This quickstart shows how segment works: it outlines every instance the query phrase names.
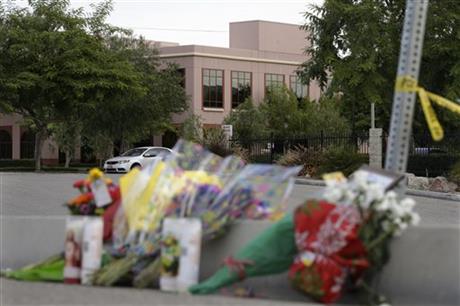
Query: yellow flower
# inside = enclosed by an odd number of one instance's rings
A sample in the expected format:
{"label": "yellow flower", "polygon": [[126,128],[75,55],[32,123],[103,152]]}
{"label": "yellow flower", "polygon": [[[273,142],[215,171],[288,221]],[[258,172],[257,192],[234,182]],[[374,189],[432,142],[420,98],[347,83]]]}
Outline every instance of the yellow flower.
{"label": "yellow flower", "polygon": [[103,172],[100,169],[96,168],[92,168],[89,172],[89,179],[90,181],[94,181],[101,178],[103,176]]}

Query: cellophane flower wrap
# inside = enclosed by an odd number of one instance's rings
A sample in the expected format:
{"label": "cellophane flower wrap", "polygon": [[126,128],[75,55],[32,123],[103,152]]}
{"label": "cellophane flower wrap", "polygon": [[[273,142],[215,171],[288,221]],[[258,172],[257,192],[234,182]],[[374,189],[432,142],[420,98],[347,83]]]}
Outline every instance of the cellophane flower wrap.
{"label": "cellophane flower wrap", "polygon": [[[309,200],[304,204],[297,208],[294,214],[294,224],[295,240],[298,252],[289,270],[289,278],[293,285],[313,298],[324,303],[333,303],[339,299],[347,282],[362,288],[369,288],[365,283],[366,276],[372,275],[380,270],[389,259],[389,242],[394,235],[399,235],[410,225],[416,225],[419,220],[418,214],[413,211],[415,203],[412,199],[399,200],[395,192],[391,191],[385,192],[382,185],[370,182],[365,171],[357,171],[349,180],[337,181],[327,181],[323,199]],[[369,302],[378,304],[382,302],[380,295],[372,293]]]}
{"label": "cellophane flower wrap", "polygon": [[[136,259],[130,262],[136,265],[148,258],[147,265],[158,258],[158,254],[161,247],[161,234],[162,222],[165,217],[183,217],[200,218],[203,228],[203,240],[208,240],[224,233],[226,228],[239,218],[280,218],[293,183],[293,176],[301,169],[297,167],[289,168],[271,165],[245,165],[240,158],[233,156],[223,158],[208,151],[200,145],[181,140],[173,147],[173,153],[166,157],[141,170],[134,170],[120,179],[122,198],[122,206],[119,210],[115,219],[114,240],[114,249],[118,255]],[[110,277],[109,283],[102,280],[99,284],[114,284],[115,278]],[[138,271],[145,270],[145,266],[140,263]]]}

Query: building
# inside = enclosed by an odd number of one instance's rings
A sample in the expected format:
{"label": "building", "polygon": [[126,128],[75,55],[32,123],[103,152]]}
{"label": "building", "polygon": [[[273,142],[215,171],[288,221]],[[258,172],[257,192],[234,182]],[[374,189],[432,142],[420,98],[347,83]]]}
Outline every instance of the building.
{"label": "building", "polygon": [[[192,113],[201,117],[205,128],[210,127],[219,127],[226,116],[250,95],[256,103],[262,102],[268,86],[284,84],[293,91],[299,97],[307,96],[311,99],[318,99],[321,93],[317,82],[312,82],[307,85],[302,85],[296,73],[300,65],[308,59],[304,53],[307,42],[306,32],[300,29],[298,25],[256,20],[230,23],[230,44],[229,48],[194,45],[174,46],[163,46],[159,42],[160,58],[166,62],[178,64],[185,79],[184,83],[187,94],[190,98],[190,108],[187,113],[173,115],[174,124],[180,124]],[[171,144],[170,135],[154,138],[155,144]]]}
{"label": "building", "polygon": [[[303,51],[308,43],[306,39],[306,32],[300,29],[298,25],[256,20],[230,23],[229,38],[229,48],[194,45],[187,45],[181,46],[176,43],[168,42],[152,42],[152,45],[160,49],[160,57],[164,62],[177,63],[184,78],[185,91],[190,98],[190,107],[186,113],[173,115],[173,123],[180,125],[191,113],[200,116],[205,128],[214,127],[220,127],[225,117],[250,95],[257,104],[262,101],[269,86],[283,84],[292,89],[298,97],[307,96],[311,99],[318,99],[320,95],[320,88],[314,81],[307,85],[302,85],[296,74],[298,67],[308,59]],[[33,158],[33,137],[21,124],[21,117],[16,115],[0,115],[0,159],[14,159]],[[59,156],[58,146],[51,140],[47,140],[43,148],[42,155],[45,163],[57,163]],[[154,145],[162,145],[171,146],[176,140],[176,135],[166,134],[154,136],[153,141]]]}

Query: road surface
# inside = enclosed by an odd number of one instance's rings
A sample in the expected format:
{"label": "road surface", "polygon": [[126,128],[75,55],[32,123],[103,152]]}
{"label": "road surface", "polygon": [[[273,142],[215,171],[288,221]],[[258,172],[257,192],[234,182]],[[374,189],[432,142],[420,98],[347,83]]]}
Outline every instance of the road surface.
{"label": "road surface", "polygon": [[[68,215],[68,210],[63,205],[65,201],[77,195],[79,191],[72,187],[73,182],[86,176],[83,174],[73,174],[29,173],[0,173],[0,215],[7,216],[64,216]],[[416,210],[421,214],[423,224],[460,224],[460,201],[422,197],[413,197],[417,202]],[[322,187],[302,184],[296,184],[288,201],[289,208],[292,209],[310,197],[321,193]],[[109,176],[117,183],[120,175],[110,174]]]}

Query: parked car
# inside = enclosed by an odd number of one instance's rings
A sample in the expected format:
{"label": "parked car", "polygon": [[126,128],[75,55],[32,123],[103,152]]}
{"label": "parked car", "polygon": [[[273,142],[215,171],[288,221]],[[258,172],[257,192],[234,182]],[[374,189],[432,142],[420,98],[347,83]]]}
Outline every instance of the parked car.
{"label": "parked car", "polygon": [[163,158],[168,155],[172,153],[171,149],[163,147],[139,147],[128,150],[119,156],[109,159],[104,163],[104,172],[120,173],[124,173],[136,167],[144,167],[155,160]]}

